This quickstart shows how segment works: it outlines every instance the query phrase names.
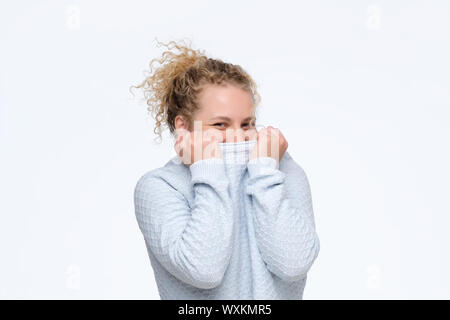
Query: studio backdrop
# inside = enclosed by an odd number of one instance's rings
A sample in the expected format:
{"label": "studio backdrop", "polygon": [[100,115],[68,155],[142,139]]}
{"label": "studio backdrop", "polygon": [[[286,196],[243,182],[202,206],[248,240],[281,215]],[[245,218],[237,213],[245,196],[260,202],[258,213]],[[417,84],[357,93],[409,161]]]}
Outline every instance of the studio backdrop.
{"label": "studio backdrop", "polygon": [[157,41],[185,40],[212,57],[241,66],[256,80],[261,98],[258,113],[258,123],[279,128],[289,142],[288,152],[305,171],[310,183],[317,232],[320,238],[320,252],[308,275],[303,299],[450,299],[450,50],[450,3],[446,1],[227,1],[70,1],[0,1],[0,299],[159,299],[153,272],[134,212],[133,194],[137,181],[144,173],[164,165],[175,153],[172,139],[166,129],[161,143],[155,142],[154,125],[141,92],[128,90],[143,80],[150,60],[161,55],[164,48],[157,46]]}

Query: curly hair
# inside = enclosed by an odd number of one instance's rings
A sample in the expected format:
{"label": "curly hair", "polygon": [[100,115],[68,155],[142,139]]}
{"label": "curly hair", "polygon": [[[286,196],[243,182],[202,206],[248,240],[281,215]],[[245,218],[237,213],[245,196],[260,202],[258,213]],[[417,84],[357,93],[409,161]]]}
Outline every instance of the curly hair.
{"label": "curly hair", "polygon": [[[171,41],[166,44],[158,41],[158,43],[166,46],[168,51],[163,52],[161,59],[154,58],[150,62],[150,71],[143,81],[137,86],[133,85],[129,88],[137,88],[142,89],[146,100],[147,108],[156,121],[154,132],[161,139],[162,127],[168,127],[171,133],[175,133],[175,116],[182,115],[190,125],[194,115],[198,108],[197,97],[204,85],[209,84],[233,84],[245,90],[250,94],[255,108],[260,103],[261,97],[257,91],[256,84],[246,71],[241,66],[208,57],[202,51],[193,49],[184,43],[184,45]],[[152,66],[156,60],[160,65],[154,72]],[[174,47],[178,50],[178,55],[171,51]]]}

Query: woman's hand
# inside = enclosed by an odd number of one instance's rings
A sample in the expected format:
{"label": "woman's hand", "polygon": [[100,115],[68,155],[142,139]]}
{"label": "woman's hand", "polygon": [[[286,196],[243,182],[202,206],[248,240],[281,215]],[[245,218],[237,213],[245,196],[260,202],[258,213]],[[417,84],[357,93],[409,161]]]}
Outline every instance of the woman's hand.
{"label": "woman's hand", "polygon": [[199,131],[194,134],[194,132],[184,131],[180,134],[174,146],[176,152],[184,164],[188,167],[195,162],[203,159],[214,158],[222,158],[222,153],[218,144],[221,140],[221,133],[216,130],[206,130],[204,131]]}
{"label": "woman's hand", "polygon": [[279,163],[288,147],[288,143],[287,141],[279,129],[270,126],[257,131],[256,138],[257,142],[253,148],[249,157],[249,160],[259,157],[272,157]]}

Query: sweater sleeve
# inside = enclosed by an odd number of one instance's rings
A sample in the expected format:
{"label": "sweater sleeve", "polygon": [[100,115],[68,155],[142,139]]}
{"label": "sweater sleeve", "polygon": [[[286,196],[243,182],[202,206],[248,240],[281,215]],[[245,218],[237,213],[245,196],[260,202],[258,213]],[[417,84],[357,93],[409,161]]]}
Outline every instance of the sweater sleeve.
{"label": "sweater sleeve", "polygon": [[148,247],[165,269],[178,279],[197,288],[208,289],[218,286],[221,282],[230,260],[232,249],[232,231],[233,219],[229,190],[229,182],[225,172],[223,159],[211,158],[197,161],[190,165],[191,179],[190,183],[193,189],[195,200],[192,209],[182,194],[162,178],[150,175],[144,175],[137,183],[134,195],[136,217]]}
{"label": "sweater sleeve", "polygon": [[251,196],[255,229],[255,235],[262,258],[271,272],[285,281],[295,281],[304,278],[317,256],[320,248],[319,238],[316,232],[313,211],[310,188],[307,178],[303,170],[292,158],[288,159],[285,172],[280,171],[278,162],[270,157],[258,157],[247,163],[249,177],[246,188],[246,193]]}

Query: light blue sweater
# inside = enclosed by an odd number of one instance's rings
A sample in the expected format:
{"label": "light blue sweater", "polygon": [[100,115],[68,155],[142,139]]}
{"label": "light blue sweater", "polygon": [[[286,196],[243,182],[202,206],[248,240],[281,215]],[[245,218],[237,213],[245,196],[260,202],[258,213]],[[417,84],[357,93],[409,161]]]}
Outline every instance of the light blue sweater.
{"label": "light blue sweater", "polygon": [[199,160],[187,168],[176,155],[162,167],[147,172],[138,181],[134,191],[135,213],[139,227],[143,235],[161,299],[302,299],[308,271],[319,253],[319,239],[316,232],[309,183],[303,170],[286,151],[279,164],[271,157],[261,157],[248,161],[249,153],[256,140],[236,143],[219,143],[224,157]]}

